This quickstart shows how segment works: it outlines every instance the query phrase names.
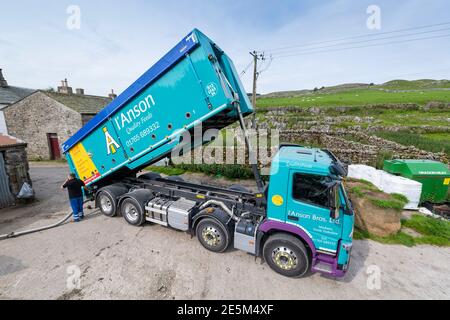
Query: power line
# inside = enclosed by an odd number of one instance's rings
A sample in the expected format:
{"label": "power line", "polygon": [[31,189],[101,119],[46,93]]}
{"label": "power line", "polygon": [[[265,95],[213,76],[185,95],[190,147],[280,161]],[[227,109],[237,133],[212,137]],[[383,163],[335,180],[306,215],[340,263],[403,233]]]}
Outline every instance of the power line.
{"label": "power line", "polygon": [[275,58],[283,58],[297,56],[312,54],[333,52],[353,49],[364,48],[381,46],[388,45],[404,43],[417,41],[424,40],[435,39],[439,38],[450,37],[450,33],[445,35],[436,36],[430,37],[426,37],[406,40],[396,41],[377,44],[361,46],[348,47],[344,48],[340,48],[328,50],[315,51],[309,52],[301,52],[290,54],[285,55],[275,56]]}
{"label": "power line", "polygon": [[253,58],[250,62],[241,73],[240,75],[241,77],[246,74],[246,73],[248,70],[253,64]]}
{"label": "power line", "polygon": [[[269,69],[273,61],[273,56],[271,55],[270,54],[269,61],[265,67],[260,69],[257,73],[258,73],[259,76],[262,72],[263,73]],[[267,60],[268,59],[264,57],[263,62],[266,62]],[[263,63],[262,66],[264,65]]]}
{"label": "power line", "polygon": [[398,33],[408,31],[423,29],[441,26],[450,24],[450,22],[446,22],[437,24],[421,26],[410,28],[400,29],[387,32],[383,32],[374,34],[367,34],[348,37],[334,39],[330,40],[315,42],[306,43],[297,45],[294,45],[276,48],[263,50],[261,51],[270,52],[274,52],[282,50],[309,46],[328,43],[342,41],[362,38],[369,37],[374,37],[387,34]]}
{"label": "power line", "polygon": [[346,42],[332,45],[317,47],[312,48],[308,49],[304,49],[297,51],[292,51],[292,50],[284,52],[279,52],[280,55],[289,54],[293,52],[298,53],[305,51],[309,51],[328,48],[332,48],[347,45],[352,45],[356,44],[363,43],[378,41],[391,39],[407,37],[419,35],[432,33],[450,30],[450,28],[441,28],[443,29],[431,30],[422,32],[412,33],[381,38],[364,40],[360,41],[350,42]]}

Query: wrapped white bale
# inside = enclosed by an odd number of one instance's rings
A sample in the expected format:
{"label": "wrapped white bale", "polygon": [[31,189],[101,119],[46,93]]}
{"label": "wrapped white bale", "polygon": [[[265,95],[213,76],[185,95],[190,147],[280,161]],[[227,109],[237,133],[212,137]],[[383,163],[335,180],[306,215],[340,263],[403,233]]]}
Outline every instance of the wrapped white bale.
{"label": "wrapped white bale", "polygon": [[369,181],[373,184],[378,188],[382,187],[381,186],[381,172],[375,168],[365,165],[350,165],[348,171],[348,177],[350,178]]}
{"label": "wrapped white bale", "polygon": [[408,210],[418,210],[422,191],[422,184],[418,182],[402,177],[396,176],[369,166],[363,165],[350,165],[348,177],[355,179],[365,180],[370,182],[382,191],[390,194],[394,193],[401,194],[407,197],[410,202],[404,208]]}
{"label": "wrapped white bale", "polygon": [[392,194],[393,193],[401,194],[408,198],[409,202],[405,207],[405,209],[412,210],[418,210],[422,192],[422,184],[416,181],[411,180],[403,177],[393,175],[386,172],[380,170],[381,172],[381,186],[380,188],[383,192]]}

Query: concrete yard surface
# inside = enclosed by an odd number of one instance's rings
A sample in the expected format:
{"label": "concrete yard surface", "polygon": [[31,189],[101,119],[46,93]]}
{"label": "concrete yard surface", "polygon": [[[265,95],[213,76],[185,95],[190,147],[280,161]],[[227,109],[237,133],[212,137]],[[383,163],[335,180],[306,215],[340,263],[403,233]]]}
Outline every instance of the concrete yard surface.
{"label": "concrete yard surface", "polygon": [[[104,217],[92,210],[88,210],[89,214],[86,220],[80,223],[69,223],[54,229],[18,238],[0,241],[0,299],[446,299],[450,298],[450,249],[425,246],[411,248],[395,245],[385,245],[370,241],[355,241],[350,269],[345,279],[335,280],[315,274],[302,279],[285,278],[275,273],[262,261],[240,251],[232,250],[222,254],[214,254],[204,249],[197,240],[184,233],[149,224],[137,228],[129,225],[121,217],[111,218]],[[28,206],[0,211],[0,234],[16,230],[45,225],[60,219],[69,211],[66,194],[58,190],[68,171],[65,166],[54,166],[32,165],[31,172],[39,202]]]}

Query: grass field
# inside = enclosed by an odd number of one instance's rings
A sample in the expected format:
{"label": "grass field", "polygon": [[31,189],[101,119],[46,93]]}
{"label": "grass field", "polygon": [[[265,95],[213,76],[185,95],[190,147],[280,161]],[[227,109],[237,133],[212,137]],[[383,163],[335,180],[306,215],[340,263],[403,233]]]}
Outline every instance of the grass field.
{"label": "grass field", "polygon": [[257,107],[261,108],[278,106],[289,106],[308,107],[319,106],[323,107],[336,106],[357,106],[383,104],[412,103],[424,105],[431,101],[442,102],[450,102],[450,90],[425,90],[409,92],[389,92],[378,89],[355,89],[352,90],[334,93],[327,93],[323,94],[319,91],[315,93],[309,93],[305,95],[292,97],[276,98],[261,98],[257,100]]}
{"label": "grass field", "polygon": [[380,137],[384,139],[396,142],[407,146],[411,145],[415,146],[420,149],[436,153],[441,152],[445,152],[450,158],[450,133],[442,133],[422,134],[418,134],[405,131],[395,132],[385,132],[376,132],[375,134]]}

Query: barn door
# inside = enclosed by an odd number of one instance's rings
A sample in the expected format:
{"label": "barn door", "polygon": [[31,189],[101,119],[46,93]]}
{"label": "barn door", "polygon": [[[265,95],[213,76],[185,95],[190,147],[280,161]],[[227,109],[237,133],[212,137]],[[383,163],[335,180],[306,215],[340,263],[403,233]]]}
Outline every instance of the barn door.
{"label": "barn door", "polygon": [[58,138],[57,134],[52,133],[48,133],[50,134],[47,134],[48,138],[50,154],[50,159],[52,160],[56,160],[61,159],[61,153]]}

